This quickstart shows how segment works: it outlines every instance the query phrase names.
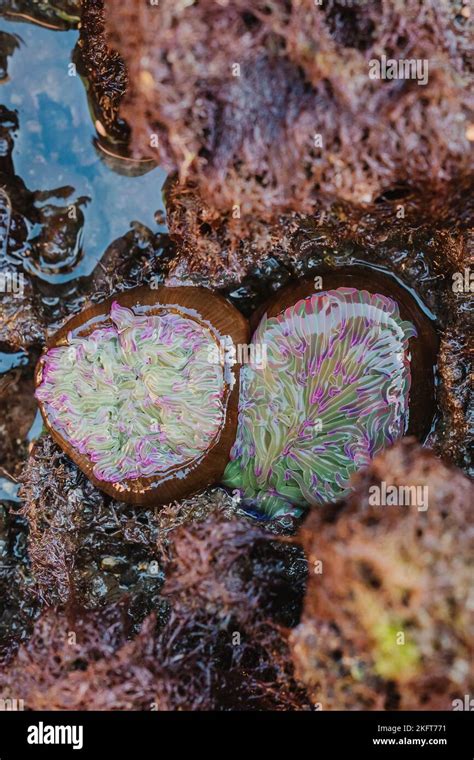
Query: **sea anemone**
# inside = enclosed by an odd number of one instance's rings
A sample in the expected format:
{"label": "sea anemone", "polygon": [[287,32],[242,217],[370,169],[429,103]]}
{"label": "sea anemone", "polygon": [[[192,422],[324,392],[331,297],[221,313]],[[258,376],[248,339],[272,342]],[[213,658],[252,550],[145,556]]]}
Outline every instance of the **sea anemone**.
{"label": "sea anemone", "polygon": [[244,500],[253,502],[257,510],[270,514],[332,502],[347,496],[351,474],[369,463],[373,456],[407,432],[411,378],[411,349],[409,342],[419,334],[413,322],[401,318],[398,304],[390,296],[353,287],[340,287],[317,293],[313,292],[288,306],[291,295],[278,300],[261,320],[252,340],[254,354],[266,357],[259,365],[252,361],[242,370],[238,433],[222,482],[239,491]]}
{"label": "sea anemone", "polygon": [[234,341],[245,342],[248,330],[246,320],[224,299],[200,288],[181,287],[153,290],[146,288],[135,289],[82,312],[57,333],[38,365],[36,395],[47,426],[55,439],[96,485],[118,498],[135,503],[165,503],[173,498],[182,497],[210,483],[222,474],[235,433],[239,367],[230,360],[234,353],[222,350]]}

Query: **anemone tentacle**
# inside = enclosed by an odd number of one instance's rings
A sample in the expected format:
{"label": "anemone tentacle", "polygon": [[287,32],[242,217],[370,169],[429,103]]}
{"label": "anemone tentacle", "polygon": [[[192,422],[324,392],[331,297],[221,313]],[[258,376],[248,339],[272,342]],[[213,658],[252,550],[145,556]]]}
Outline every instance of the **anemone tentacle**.
{"label": "anemone tentacle", "polygon": [[405,433],[411,379],[408,341],[417,334],[413,323],[401,320],[398,305],[389,297],[353,288],[339,288],[315,294],[302,300],[275,317],[264,316],[252,339],[253,344],[266,346],[267,360],[263,366],[247,365],[242,371],[238,432],[222,482],[240,491],[245,499],[256,500],[262,510],[271,513],[288,510],[289,506],[302,507],[334,501],[347,495],[349,478],[355,470],[367,464],[374,455]]}
{"label": "anemone tentacle", "polygon": [[97,328],[87,336],[68,336],[68,345],[51,348],[45,358],[41,382],[35,394],[46,407],[50,421],[68,442],[82,454],[87,454],[94,463],[94,475],[100,480],[112,482],[154,476],[193,460],[207,450],[222,427],[224,415],[223,397],[225,386],[223,366],[217,362],[209,362],[209,352],[216,339],[206,326],[174,310],[164,308],[156,315],[139,315],[115,302],[110,309],[111,326]]}

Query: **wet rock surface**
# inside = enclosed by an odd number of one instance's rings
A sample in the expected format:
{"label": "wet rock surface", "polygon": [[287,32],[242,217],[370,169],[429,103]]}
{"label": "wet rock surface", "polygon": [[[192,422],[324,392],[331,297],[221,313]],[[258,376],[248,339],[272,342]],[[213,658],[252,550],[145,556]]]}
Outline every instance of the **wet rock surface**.
{"label": "wet rock surface", "polygon": [[230,518],[222,503],[204,498],[188,503],[186,518],[209,515],[191,525],[178,526],[182,516],[162,515],[161,556],[167,579],[162,591],[162,607],[157,606],[138,630],[127,597],[98,611],[86,611],[75,603],[66,605],[64,612],[47,609],[36,623],[32,636],[0,677],[0,693],[3,698],[20,693],[29,709],[157,709],[161,710],[310,709],[305,693],[295,682],[287,642],[287,629],[298,621],[306,578],[306,563],[301,549],[278,541],[248,522]]}
{"label": "wet rock surface", "polygon": [[47,0],[38,0],[32,4],[26,0],[1,0],[0,5],[0,11],[6,18],[28,22],[56,30],[67,30],[76,27],[80,20],[81,5],[80,0],[56,0],[52,3]]}
{"label": "wet rock surface", "polygon": [[158,593],[163,582],[163,575],[159,565],[156,545],[158,533],[158,510],[138,510],[111,500],[95,488],[48,437],[44,437],[36,445],[26,467],[23,478],[25,485],[19,493],[24,502],[22,511],[29,524],[29,553],[39,598],[47,605],[64,605],[75,603],[91,610],[128,596],[131,604],[138,612],[137,625],[155,602],[159,604]]}
{"label": "wet rock surface", "polygon": [[112,50],[106,43],[105,36],[103,3],[99,0],[88,0],[82,3],[80,37],[75,53],[75,58],[81,71],[87,78],[89,90],[89,99],[96,118],[100,123],[98,127],[100,137],[108,136],[112,142],[122,143],[125,147],[129,136],[129,129],[125,122],[119,118],[118,110],[127,87],[127,76],[124,63],[116,51]]}
{"label": "wet rock surface", "polygon": [[30,571],[27,549],[27,539],[28,527],[25,519],[18,514],[18,506],[11,501],[7,504],[0,501],[0,597],[2,601],[0,608],[0,665],[9,660],[13,657],[19,645],[28,638],[39,610],[39,606],[33,590],[33,582]]}

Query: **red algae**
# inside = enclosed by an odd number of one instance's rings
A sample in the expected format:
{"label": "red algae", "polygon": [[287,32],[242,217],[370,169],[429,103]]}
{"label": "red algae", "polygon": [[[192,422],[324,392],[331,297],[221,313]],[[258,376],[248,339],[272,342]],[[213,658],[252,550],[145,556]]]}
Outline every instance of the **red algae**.
{"label": "red algae", "polygon": [[[449,468],[411,439],[405,439],[374,459],[370,466],[356,475],[353,480],[355,490],[336,511],[312,512],[300,531],[309,566],[309,583],[301,622],[292,634],[292,645],[298,676],[307,686],[313,704],[321,709],[352,710],[404,709],[409,710],[451,710],[455,699],[472,692],[471,646],[472,612],[470,602],[474,530],[470,511],[474,490],[472,483],[458,470]],[[398,496],[410,490],[410,499],[403,501]]]}
{"label": "red algae", "polygon": [[[147,155],[178,174],[180,185],[190,185],[210,208],[211,220],[218,213],[228,215],[235,234],[243,235],[254,219],[274,219],[283,211],[309,212],[314,209],[315,193],[325,193],[358,203],[368,203],[399,183],[436,185],[441,192],[446,182],[470,170],[468,130],[474,105],[469,89],[469,24],[458,21],[456,4],[407,2],[400,8],[385,0],[349,8],[335,0],[319,5],[310,0],[287,4],[285,0],[223,3],[212,0],[197,3],[149,4],[107,0],[105,7],[109,43],[125,58],[130,84],[120,110],[132,129],[132,142],[136,155]],[[370,77],[372,62],[396,54],[401,38],[412,59],[429,62],[428,82],[387,78],[384,82]]]}

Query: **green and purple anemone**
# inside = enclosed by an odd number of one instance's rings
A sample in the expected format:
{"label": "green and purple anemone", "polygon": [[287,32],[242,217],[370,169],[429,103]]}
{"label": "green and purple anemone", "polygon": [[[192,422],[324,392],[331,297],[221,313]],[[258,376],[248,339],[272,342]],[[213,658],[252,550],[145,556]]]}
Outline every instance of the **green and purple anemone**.
{"label": "green and purple anemone", "polygon": [[216,341],[211,327],[170,309],[163,309],[160,314],[138,315],[114,301],[110,310],[110,326],[99,327],[86,336],[69,336],[68,343],[49,349],[44,359],[41,382],[36,391],[37,398],[44,406],[50,423],[67,443],[93,462],[93,474],[99,480],[114,483],[132,479],[153,477],[195,460],[209,448],[223,425],[225,410],[223,399],[225,384],[224,367],[219,362],[209,362],[209,351]]}
{"label": "green and purple anemone", "polygon": [[337,500],[347,495],[350,475],[371,460],[375,454],[405,433],[408,416],[408,402],[411,379],[408,341],[418,333],[411,322],[401,320],[398,305],[390,297],[352,288],[339,288],[311,295],[275,316],[264,316],[251,342],[266,349],[266,361],[258,366],[247,364],[241,372],[241,390],[237,436],[223,480],[224,484],[239,491],[244,500],[252,502],[258,511],[271,515]]}

